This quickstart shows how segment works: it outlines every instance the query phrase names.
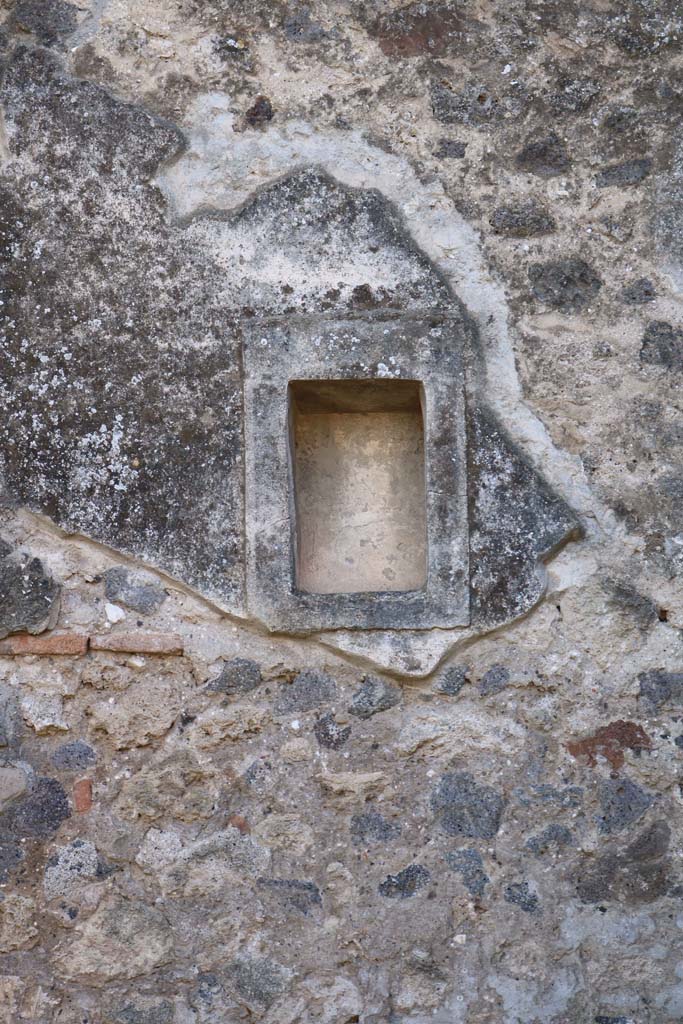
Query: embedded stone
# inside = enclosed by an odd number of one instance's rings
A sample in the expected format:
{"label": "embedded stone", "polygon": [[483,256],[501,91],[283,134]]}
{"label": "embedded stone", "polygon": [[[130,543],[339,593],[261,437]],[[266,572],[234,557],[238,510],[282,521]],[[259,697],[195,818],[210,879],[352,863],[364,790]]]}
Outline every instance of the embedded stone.
{"label": "embedded stone", "polygon": [[566,172],[571,164],[565,145],[556,133],[552,132],[542,138],[529,140],[516,157],[516,164],[521,169],[545,177],[551,177]]}
{"label": "embedded stone", "polygon": [[446,668],[436,684],[436,690],[448,696],[457,696],[465,684],[468,680],[468,674],[469,670],[466,666],[454,665]]}
{"label": "embedded stone", "polygon": [[5,813],[10,829],[20,836],[39,838],[49,838],[57,831],[62,823],[71,816],[71,811],[65,790],[57,780],[47,777],[38,777],[32,791],[17,803],[13,804]]}
{"label": "embedded stone", "polygon": [[205,750],[214,748],[226,740],[238,741],[245,736],[254,735],[261,731],[270,719],[270,710],[253,705],[233,705],[228,707],[211,707],[201,714],[193,723],[191,727],[192,742],[198,749]]}
{"label": "embedded stone", "polygon": [[133,573],[122,567],[116,567],[106,571],[104,575],[105,593],[107,600],[116,604],[121,604],[141,614],[151,615],[158,610],[167,597],[166,592],[159,586],[147,581],[145,577]]}
{"label": "embedded stone", "polygon": [[668,704],[683,704],[683,672],[669,671],[662,669],[655,669],[641,673],[638,677],[641,698],[654,709],[659,709]]}
{"label": "embedded stone", "polygon": [[602,280],[584,260],[577,256],[530,265],[529,274],[533,295],[546,305],[566,313],[578,313],[597,295],[602,285]]}
{"label": "embedded stone", "polygon": [[412,897],[428,885],[431,879],[430,872],[421,864],[412,864],[395,875],[389,875],[379,886],[379,894],[389,898],[406,899]]}
{"label": "embedded stone", "polygon": [[479,691],[482,696],[488,696],[497,693],[506,688],[510,680],[510,672],[505,666],[499,665],[493,665],[482,677],[479,684]]}
{"label": "embedded stone", "polygon": [[513,206],[503,206],[496,208],[490,216],[489,221],[495,233],[510,237],[523,238],[543,235],[553,232],[556,228],[556,223],[553,217],[532,200],[521,204]]}
{"label": "embedded stone", "polygon": [[239,956],[228,965],[228,973],[237,991],[248,1004],[268,1008],[273,1005],[286,989],[291,973],[280,964],[265,957],[247,956]]}
{"label": "embedded stone", "polygon": [[172,960],[174,949],[173,933],[165,915],[158,910],[138,900],[112,895],[81,925],[76,925],[75,933],[57,947],[53,959],[58,974],[66,980],[94,984],[149,975],[153,971]]}
{"label": "embedded stone", "polygon": [[518,906],[524,911],[528,913],[536,913],[539,909],[539,902],[538,895],[531,891],[527,882],[509,884],[505,889],[503,894],[506,901]]}
{"label": "embedded stone", "polygon": [[644,750],[650,750],[652,746],[650,738],[641,726],[636,723],[620,720],[600,728],[592,735],[582,740],[567,742],[567,749],[572,756],[583,759],[589,764],[595,766],[598,755],[604,757],[615,770],[623,766],[625,756],[624,752],[628,749],[638,755]]}
{"label": "embedded stone", "polygon": [[652,161],[648,158],[636,158],[606,168],[597,175],[595,181],[596,187],[601,188],[618,186],[622,187],[638,184],[644,180],[652,169]]}
{"label": "embedded stone", "polygon": [[399,824],[389,821],[376,811],[369,811],[352,816],[350,828],[353,844],[378,843],[387,843],[397,839],[401,832],[401,828]]}
{"label": "embedded stone", "polygon": [[79,892],[85,882],[104,876],[102,863],[95,845],[89,840],[76,839],[68,845],[60,848],[48,858],[43,881],[43,886],[47,899],[71,898]]}
{"label": "embedded stone", "polygon": [[360,689],[354,693],[351,705],[348,710],[350,714],[362,719],[368,719],[379,713],[395,707],[401,701],[401,692],[397,687],[374,676],[365,676],[362,681]]}
{"label": "embedded stone", "polygon": [[240,658],[234,658],[224,664],[216,677],[207,684],[207,689],[212,692],[223,693],[231,695],[251,692],[259,687],[263,681],[259,665],[250,659]]}
{"label": "embedded stone", "polygon": [[639,305],[648,303],[654,301],[657,293],[653,283],[649,278],[639,278],[624,286],[620,293],[620,297],[623,302],[628,305]]}
{"label": "embedded stone", "polygon": [[261,889],[272,894],[285,908],[297,910],[305,916],[309,916],[313,909],[322,906],[322,900],[320,890],[313,882],[294,879],[259,878],[256,883]]}
{"label": "embedded stone", "polygon": [[181,695],[179,681],[170,675],[160,674],[146,678],[135,686],[117,695],[116,702],[112,704],[108,699],[91,704],[87,711],[90,717],[93,730],[106,733],[118,750],[149,744],[154,738],[164,735],[171,727],[181,712]]}
{"label": "embedded stone", "polygon": [[11,20],[18,27],[27,32],[33,33],[40,42],[48,46],[54,45],[62,36],[67,36],[75,31],[78,23],[77,14],[78,8],[64,0],[19,0],[13,12]]}
{"label": "embedded stone", "polygon": [[143,820],[154,821],[165,815],[181,821],[190,821],[209,818],[214,810],[217,797],[211,782],[214,773],[207,767],[203,766],[190,751],[181,750],[176,753],[166,755],[145,765],[136,773],[124,781],[115,804],[116,812],[129,821]]}
{"label": "embedded stone", "polygon": [[664,321],[651,321],[646,327],[643,337],[640,352],[640,362],[649,365],[660,366],[670,370],[678,371],[683,370],[683,329]]}
{"label": "embedded stone", "polygon": [[181,655],[183,651],[183,641],[181,637],[175,634],[158,634],[137,632],[131,633],[114,632],[107,634],[102,634],[90,637],[90,646],[92,650],[158,655]]}
{"label": "embedded stone", "polygon": [[493,838],[499,829],[504,806],[504,798],[491,787],[477,783],[469,773],[461,772],[445,773],[431,794],[431,805],[441,829],[446,835],[453,836],[460,835],[472,838]]}
{"label": "embedded stone", "polygon": [[337,690],[335,681],[325,672],[310,670],[304,670],[297,675],[291,683],[285,683],[280,686],[276,702],[276,711],[280,714],[292,712],[305,712],[313,710],[326,703],[330,703],[335,699]]}
{"label": "embedded stone", "polygon": [[342,748],[348,740],[351,735],[351,726],[342,726],[337,723],[332,713],[326,713],[316,720],[314,727],[314,733],[320,746],[332,750],[338,750]]}
{"label": "embedded stone", "polygon": [[0,953],[7,953],[17,950],[31,949],[38,942],[39,936],[36,919],[37,908],[34,900],[15,893],[6,892],[0,903]]}
{"label": "embedded stone", "polygon": [[474,848],[464,848],[456,851],[448,852],[445,856],[445,860],[450,867],[461,875],[463,883],[471,895],[478,897],[483,896],[486,886],[490,880],[484,869],[482,855]]}
{"label": "embedded stone", "polygon": [[41,561],[26,554],[13,550],[8,544],[0,539],[0,639],[15,633],[26,632],[36,634],[54,626],[59,612],[60,587],[46,571]]}
{"label": "embedded stone", "polygon": [[598,791],[601,813],[598,819],[599,830],[604,833],[619,831],[638,820],[652,804],[654,799],[653,795],[629,779],[621,777],[600,780]]}
{"label": "embedded stone", "polygon": [[91,746],[81,740],[76,740],[62,745],[52,754],[51,759],[53,766],[60,770],[71,771],[80,771],[95,764],[97,760],[97,755]]}
{"label": "embedded stone", "polygon": [[574,838],[570,829],[563,825],[557,824],[551,824],[544,829],[540,834],[531,837],[526,841],[525,846],[537,857],[541,857],[550,851],[559,852],[561,849],[574,843]]}

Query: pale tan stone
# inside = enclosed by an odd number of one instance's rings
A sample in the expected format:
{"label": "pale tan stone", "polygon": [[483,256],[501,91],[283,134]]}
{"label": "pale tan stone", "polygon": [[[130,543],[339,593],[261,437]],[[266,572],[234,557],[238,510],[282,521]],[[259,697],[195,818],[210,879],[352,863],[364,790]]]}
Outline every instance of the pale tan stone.
{"label": "pale tan stone", "polygon": [[110,700],[103,700],[88,708],[94,730],[107,733],[117,749],[146,745],[154,738],[164,735],[171,727],[181,710],[181,695],[179,682],[171,675],[141,679],[137,684]]}
{"label": "pale tan stone", "polygon": [[261,731],[270,718],[270,711],[253,705],[234,705],[226,708],[220,707],[211,707],[194,721],[191,731],[191,741],[198,749],[212,749],[227,740],[236,741],[247,735],[253,735]]}
{"label": "pale tan stone", "polygon": [[90,918],[75,929],[75,933],[57,947],[54,957],[56,971],[67,980],[80,980],[93,984],[119,979],[130,979],[147,974],[172,960],[174,949],[173,936],[169,923],[161,912],[137,900],[127,900],[118,896],[113,896],[98,908]]}
{"label": "pale tan stone", "polygon": [[0,952],[5,953],[16,950],[29,949],[37,944],[39,934],[36,919],[36,905],[33,899],[12,893],[7,893],[0,903]]}

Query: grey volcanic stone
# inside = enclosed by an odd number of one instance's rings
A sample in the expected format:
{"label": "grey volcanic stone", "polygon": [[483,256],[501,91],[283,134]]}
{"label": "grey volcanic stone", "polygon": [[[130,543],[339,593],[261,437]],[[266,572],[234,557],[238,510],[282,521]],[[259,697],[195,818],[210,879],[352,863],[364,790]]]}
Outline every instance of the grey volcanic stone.
{"label": "grey volcanic stone", "polygon": [[206,685],[209,691],[233,695],[252,692],[262,684],[262,675],[259,665],[250,659],[236,658],[225,663],[217,676]]}
{"label": "grey volcanic stone", "polygon": [[640,696],[654,708],[658,709],[667,704],[683,704],[683,672],[673,672],[661,669],[655,669],[639,674],[638,679],[640,690]]}
{"label": "grey volcanic stone", "polygon": [[516,164],[521,169],[545,177],[551,177],[564,173],[570,167],[570,160],[565,145],[556,133],[552,132],[542,138],[530,138],[516,157]]}
{"label": "grey volcanic stone", "polygon": [[620,295],[622,301],[628,305],[637,305],[652,302],[656,297],[656,291],[652,281],[647,278],[638,278],[623,288]]}
{"label": "grey volcanic stone", "polygon": [[406,899],[411,897],[429,884],[431,876],[424,866],[417,864],[412,864],[395,875],[388,875],[384,882],[380,883],[379,890],[380,895],[390,898]]}
{"label": "grey volcanic stone", "polygon": [[468,680],[469,667],[458,665],[448,666],[443,673],[436,684],[436,690],[439,692],[449,696],[457,696],[465,684]]}
{"label": "grey volcanic stone", "polygon": [[558,850],[573,843],[573,836],[571,830],[564,825],[556,824],[551,824],[544,829],[541,833],[528,839],[525,845],[535,856],[540,857],[552,850]]}
{"label": "grey volcanic stone", "polygon": [[499,692],[505,688],[508,684],[510,679],[510,672],[504,665],[494,665],[483,676],[479,684],[479,691],[482,696],[488,696]]}
{"label": "grey volcanic stone", "polygon": [[105,590],[105,596],[109,601],[121,604],[141,614],[151,614],[157,611],[167,596],[164,590],[157,586],[145,581],[142,577],[136,575],[121,566],[109,570],[104,574]]}
{"label": "grey volcanic stone", "polygon": [[598,293],[602,285],[601,279],[585,261],[577,257],[571,257],[530,265],[529,276],[534,296],[549,306],[567,313],[576,313],[582,310]]}
{"label": "grey volcanic stone", "polygon": [[237,992],[250,1004],[255,1003],[263,1007],[269,1008],[286,989],[288,978],[288,972],[278,963],[265,957],[245,956],[236,957],[228,967],[228,973],[232,979]]}
{"label": "grey volcanic stone", "polygon": [[434,81],[431,87],[431,103],[434,116],[437,120],[445,124],[461,124],[471,126],[478,126],[489,122],[498,114],[498,101],[487,86],[479,83],[469,83],[462,91],[454,92],[440,81]]}
{"label": "grey volcanic stone", "polygon": [[556,228],[556,223],[553,217],[534,201],[529,201],[513,206],[502,206],[495,209],[488,220],[496,234],[522,238],[543,235],[553,232]]}
{"label": "grey volcanic stone", "polygon": [[56,769],[71,771],[81,771],[95,764],[97,759],[95,750],[82,740],[77,740],[62,745],[51,755],[51,760]]}
{"label": "grey volcanic stone", "polygon": [[648,158],[636,158],[606,168],[597,175],[595,181],[598,188],[618,186],[626,186],[638,184],[645,179],[652,169],[652,161]]}
{"label": "grey volcanic stone", "polygon": [[290,684],[281,684],[279,691],[276,706],[277,713],[284,713],[297,711],[302,712],[310,711],[334,700],[337,693],[336,683],[332,677],[322,671],[306,670],[299,673]]}
{"label": "grey volcanic stone", "polygon": [[481,854],[474,848],[464,848],[459,850],[450,852],[445,855],[446,861],[450,867],[461,875],[463,883],[472,896],[482,896],[490,880],[483,868],[483,860]]}
{"label": "grey volcanic stone", "polygon": [[443,138],[439,140],[439,145],[434,155],[439,159],[460,159],[464,157],[466,153],[466,143],[449,139]]}
{"label": "grey volcanic stone", "polygon": [[258,878],[257,885],[262,889],[270,892],[275,895],[283,906],[289,909],[295,909],[308,917],[313,908],[322,906],[322,900],[320,891],[314,883],[307,880]]}
{"label": "grey volcanic stone", "polygon": [[33,792],[11,807],[2,817],[7,821],[12,832],[19,836],[42,838],[51,837],[65,820],[71,816],[71,811],[65,790],[57,780],[49,777],[39,777]]}
{"label": "grey volcanic stone", "polygon": [[22,30],[34,34],[40,42],[48,46],[52,45],[62,36],[70,35],[76,28],[78,23],[77,18],[77,8],[64,0],[19,0],[10,19],[10,23]]}
{"label": "grey volcanic stone", "polygon": [[504,899],[508,902],[516,905],[529,914],[539,910],[539,900],[537,895],[530,890],[527,882],[511,884],[504,889]]}
{"label": "grey volcanic stone", "polygon": [[647,326],[644,334],[640,351],[640,361],[645,364],[661,366],[667,369],[679,371],[683,370],[683,329],[674,326],[666,321],[651,321]]}
{"label": "grey volcanic stone", "polygon": [[469,773],[460,772],[444,774],[432,793],[431,803],[442,831],[451,836],[461,835],[471,838],[493,838],[498,831],[504,806],[504,800],[501,794],[489,786],[478,784]]}
{"label": "grey volcanic stone", "polygon": [[0,539],[0,639],[16,632],[27,631],[34,634],[39,633],[55,624],[59,609],[60,586],[46,572],[40,560],[11,549],[9,545]]}
{"label": "grey volcanic stone", "polygon": [[604,833],[619,831],[638,820],[651,805],[654,799],[652,795],[632,781],[626,778],[612,778],[599,781],[598,793],[601,809],[601,814],[598,820],[600,831]]}
{"label": "grey volcanic stone", "polygon": [[544,574],[538,563],[581,531],[575,515],[518,453],[495,420],[486,410],[470,407],[468,429],[469,439],[468,464],[470,539],[470,605],[473,624],[491,626],[519,616],[539,600],[544,590]]}
{"label": "grey volcanic stone", "polygon": [[351,705],[348,710],[350,714],[363,719],[368,719],[376,714],[390,709],[398,704],[401,699],[401,692],[399,688],[388,683],[377,677],[368,675],[364,677],[360,688],[353,696]]}
{"label": "grey volcanic stone", "polygon": [[326,713],[316,720],[314,727],[314,733],[320,746],[327,749],[336,750],[341,749],[348,740],[351,735],[351,726],[342,726],[337,723],[332,713]]}
{"label": "grey volcanic stone", "polygon": [[623,850],[610,847],[596,858],[587,860],[579,869],[575,877],[577,893],[582,901],[588,903],[617,900],[633,903],[651,902],[666,894],[669,888],[669,862],[667,856],[670,838],[670,829],[665,821],[656,821]]}
{"label": "grey volcanic stone", "polygon": [[365,843],[370,842],[385,843],[393,841],[400,835],[401,829],[398,824],[390,822],[375,810],[362,813],[354,815],[351,820],[350,830],[354,843]]}
{"label": "grey volcanic stone", "polygon": [[115,1024],[172,1024],[175,1015],[173,1005],[166,999],[154,1006],[147,1008],[140,1008],[131,1003],[119,1010],[115,1019]]}

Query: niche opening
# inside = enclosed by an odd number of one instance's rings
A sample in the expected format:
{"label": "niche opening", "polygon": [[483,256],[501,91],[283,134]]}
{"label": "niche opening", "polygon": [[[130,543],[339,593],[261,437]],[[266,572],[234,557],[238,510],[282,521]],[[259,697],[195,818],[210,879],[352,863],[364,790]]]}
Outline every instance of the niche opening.
{"label": "niche opening", "polygon": [[288,396],[294,538],[295,583],[298,590],[315,594],[352,593],[420,590],[427,584],[427,528],[425,470],[423,389],[419,381],[376,380],[291,380]]}

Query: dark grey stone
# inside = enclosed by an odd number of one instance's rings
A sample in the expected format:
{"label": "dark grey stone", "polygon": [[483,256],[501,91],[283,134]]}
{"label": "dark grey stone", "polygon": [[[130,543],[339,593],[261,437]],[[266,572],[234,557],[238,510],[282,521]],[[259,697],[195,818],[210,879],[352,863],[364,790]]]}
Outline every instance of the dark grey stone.
{"label": "dark grey stone", "polygon": [[286,970],[278,963],[265,957],[245,956],[238,957],[232,961],[228,968],[228,973],[232,980],[237,991],[248,1003],[254,1003],[263,1007],[269,1008],[286,989],[288,976]]}
{"label": "dark grey stone", "polygon": [[676,327],[665,321],[652,321],[647,325],[643,338],[640,351],[640,361],[645,364],[659,366],[672,370],[679,371],[683,370],[683,329]]}
{"label": "dark grey stone", "polygon": [[516,164],[521,169],[545,177],[557,176],[567,171],[570,165],[570,160],[564,143],[556,133],[552,132],[540,138],[530,138],[516,157]]}
{"label": "dark grey stone", "polygon": [[598,819],[599,830],[604,833],[619,831],[638,820],[653,803],[654,796],[631,780],[621,777],[600,780],[598,787],[598,796],[601,809],[601,813]]}
{"label": "dark grey stone", "polygon": [[536,857],[540,857],[552,850],[556,851],[573,844],[574,840],[571,830],[565,826],[558,824],[551,824],[544,829],[541,833],[528,839],[525,845]]}
{"label": "dark grey stone", "polygon": [[246,123],[251,127],[263,127],[274,118],[274,111],[270,99],[264,95],[260,95],[255,98],[253,103],[247,110],[244,115]]}
{"label": "dark grey stone", "polygon": [[0,881],[6,882],[14,870],[20,865],[24,858],[24,851],[20,840],[14,838],[10,835],[0,831]]}
{"label": "dark grey stone", "polygon": [[447,853],[445,857],[446,861],[451,868],[459,873],[467,890],[474,896],[482,896],[490,880],[483,868],[483,860],[480,853],[476,849],[470,848],[464,848],[459,850]]}
{"label": "dark grey stone", "polygon": [[640,689],[640,697],[652,707],[658,709],[667,704],[683,704],[683,672],[673,672],[661,669],[656,669],[641,673],[638,677]]}
{"label": "dark grey stone", "polygon": [[168,1000],[164,1000],[158,1004],[152,1007],[144,1009],[139,1008],[132,1004],[128,1004],[119,1010],[115,1019],[116,1024],[172,1024],[174,1017],[174,1007]]}
{"label": "dark grey stone", "polygon": [[287,39],[293,42],[308,43],[314,43],[326,38],[328,34],[322,25],[313,19],[311,5],[304,3],[292,3],[287,6],[287,12],[283,22],[283,27]]}
{"label": "dark grey stone", "polygon": [[595,1024],[630,1024],[629,1019],[622,1015],[615,1016],[598,1014],[594,1018]]}
{"label": "dark grey stone", "polygon": [[539,911],[539,900],[537,895],[530,890],[527,882],[514,883],[506,887],[504,891],[504,899],[508,902],[517,905],[524,911],[528,913],[533,913]]}
{"label": "dark grey stone", "polygon": [[537,472],[529,466],[495,420],[486,410],[470,405],[468,428],[468,496],[470,531],[470,604],[471,620],[474,625],[492,627],[517,617],[530,609],[543,595],[546,577],[539,563],[556,551],[568,540],[581,535],[581,528],[571,509],[553,493]]}
{"label": "dark grey stone", "polygon": [[370,811],[354,815],[351,820],[350,829],[354,844],[359,844],[371,842],[384,843],[390,842],[397,838],[401,832],[400,825],[390,822],[377,812]]}
{"label": "dark grey stone", "polygon": [[363,678],[360,689],[354,693],[349,709],[349,713],[361,719],[368,719],[377,714],[390,709],[398,704],[401,699],[401,692],[399,688],[377,677],[368,675]]}
{"label": "dark grey stone", "polygon": [[451,139],[441,138],[434,155],[439,159],[462,159],[466,154],[466,143]]}
{"label": "dark grey stone", "polygon": [[559,116],[577,113],[587,110],[600,91],[599,83],[591,79],[575,79],[564,76],[558,80],[558,91],[550,95],[548,104],[554,114]]}
{"label": "dark grey stone", "polygon": [[489,218],[489,222],[496,233],[512,237],[523,238],[543,235],[553,232],[556,228],[556,223],[553,217],[534,201],[530,200],[516,205],[502,206],[495,209]]}
{"label": "dark grey stone", "polygon": [[236,658],[225,663],[217,676],[206,685],[209,691],[232,695],[242,694],[252,692],[262,684],[262,675],[259,665],[250,659]]}
{"label": "dark grey stone", "polygon": [[35,35],[40,42],[48,46],[53,45],[60,37],[70,35],[76,28],[78,23],[77,16],[77,8],[63,0],[19,0],[10,19],[10,24]]}
{"label": "dark grey stone", "polygon": [[166,591],[121,567],[115,567],[104,573],[105,593],[107,600],[123,605],[141,614],[151,614],[157,611],[167,596]]}
{"label": "dark grey stone", "polygon": [[488,696],[499,692],[506,688],[510,680],[510,672],[504,665],[494,665],[487,671],[481,679],[479,685],[479,691],[482,696]]}
{"label": "dark grey stone", "polygon": [[429,884],[431,877],[429,872],[424,866],[417,864],[412,864],[395,875],[388,875],[384,882],[379,885],[379,894],[385,897],[403,899],[410,898]]}
{"label": "dark grey stone", "polygon": [[456,92],[452,90],[440,80],[432,81],[430,93],[432,110],[436,120],[445,124],[460,124],[470,126],[479,126],[488,123],[498,115],[498,101],[485,84],[469,83],[463,90]]}
{"label": "dark grey stone", "polygon": [[436,683],[436,690],[439,692],[449,696],[457,696],[465,684],[468,680],[469,667],[458,665],[448,666]]}
{"label": "dark grey stone", "polygon": [[312,670],[306,670],[299,673],[291,683],[281,684],[276,703],[276,711],[281,714],[291,712],[308,712],[334,700],[337,694],[337,688],[334,679],[326,673]]}
{"label": "dark grey stone", "polygon": [[618,900],[633,903],[651,902],[666,894],[669,889],[669,862],[666,856],[670,840],[670,830],[666,822],[661,820],[653,823],[622,851],[610,847],[597,857],[589,859],[579,868],[575,878],[577,893],[583,902],[594,903]]}
{"label": "dark grey stone", "polygon": [[306,916],[310,915],[314,908],[323,906],[320,890],[313,882],[302,880],[258,878],[257,885],[262,889],[268,891],[277,897],[282,906],[299,911]]}
{"label": "dark grey stone", "polygon": [[460,835],[470,838],[493,838],[498,831],[504,806],[504,800],[501,794],[489,786],[476,783],[472,775],[462,772],[444,774],[432,793],[431,804],[441,829],[446,834],[452,836]]}
{"label": "dark grey stone", "polygon": [[81,771],[95,764],[97,759],[95,750],[82,740],[77,740],[62,745],[52,754],[51,760],[56,769],[71,771]]}
{"label": "dark grey stone", "polygon": [[47,777],[39,777],[32,792],[10,808],[2,817],[12,833],[22,837],[49,838],[56,832],[64,820],[71,816],[71,811],[65,790],[57,780]]}
{"label": "dark grey stone", "polygon": [[629,305],[637,305],[652,302],[656,297],[656,292],[655,287],[651,280],[647,278],[639,278],[624,287],[621,292],[620,296],[623,302]]}
{"label": "dark grey stone", "polygon": [[337,723],[332,713],[326,713],[316,720],[314,727],[314,733],[320,746],[332,750],[338,750],[345,745],[351,735],[351,726],[342,726]]}
{"label": "dark grey stone", "polygon": [[675,738],[674,742],[676,746],[680,749],[683,749],[683,734],[682,734]]}
{"label": "dark grey stone", "polygon": [[583,804],[583,791],[582,787],[570,786],[560,789],[548,784],[539,784],[531,787],[528,793],[518,789],[513,790],[515,795],[524,806],[530,806],[535,803],[548,804],[554,804],[564,808],[578,808]]}
{"label": "dark grey stone", "polygon": [[584,309],[602,288],[602,281],[595,271],[584,260],[577,257],[569,257],[561,259],[532,264],[529,269],[529,278],[531,282],[533,295],[544,304],[567,313],[576,313]]}
{"label": "dark grey stone", "polygon": [[[150,181],[161,162],[179,153],[185,144],[181,132],[143,109],[120,101],[99,86],[70,77],[47,51],[18,47],[10,58],[2,81],[5,119],[13,157],[32,162],[33,174],[13,176],[0,195],[0,234],[11,241],[0,327],[3,332],[3,372],[0,377],[0,448],[9,499],[48,515],[68,531],[79,532],[158,565],[203,592],[233,602],[242,598],[242,441],[238,343],[226,305],[212,284],[220,276],[201,243],[193,245],[185,229],[167,222],[159,190]],[[59,203],[49,188],[40,196],[31,187],[31,177],[61,181]],[[45,386],[44,365],[50,365],[50,386]],[[30,353],[21,346],[24,337],[31,337]],[[83,218],[98,228],[83,232]],[[32,255],[40,240],[40,260]],[[206,342],[198,347],[190,342],[200,337]],[[118,455],[111,455],[115,435]]]}
{"label": "dark grey stone", "polygon": [[13,633],[25,631],[38,633],[55,624],[59,606],[60,586],[49,576],[40,560],[11,549],[6,542],[0,540],[0,639]]}
{"label": "dark grey stone", "polygon": [[617,186],[621,187],[638,184],[644,180],[652,169],[652,161],[648,158],[635,158],[606,168],[597,175],[595,181],[597,187],[601,188]]}

